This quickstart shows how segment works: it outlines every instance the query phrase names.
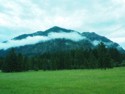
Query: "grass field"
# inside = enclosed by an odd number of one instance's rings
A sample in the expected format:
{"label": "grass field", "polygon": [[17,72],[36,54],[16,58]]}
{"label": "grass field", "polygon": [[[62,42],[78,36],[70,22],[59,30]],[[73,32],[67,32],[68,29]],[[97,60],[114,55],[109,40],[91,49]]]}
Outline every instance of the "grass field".
{"label": "grass field", "polygon": [[38,71],[34,72],[34,71],[29,72],[15,73],[0,73],[0,94],[125,94],[125,68],[123,67],[121,68],[117,68],[105,70],[72,70],[54,71]]}

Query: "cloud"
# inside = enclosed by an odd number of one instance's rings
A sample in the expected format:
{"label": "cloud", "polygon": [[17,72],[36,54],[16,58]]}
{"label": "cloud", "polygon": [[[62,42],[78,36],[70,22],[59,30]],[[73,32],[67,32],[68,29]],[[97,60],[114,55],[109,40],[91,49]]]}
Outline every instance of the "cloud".
{"label": "cloud", "polygon": [[34,37],[27,37],[26,39],[18,40],[10,40],[6,43],[0,43],[0,49],[5,49],[5,50],[12,47],[17,47],[22,46],[35,44],[41,41],[45,41],[49,40],[48,37],[40,36],[36,36]]}
{"label": "cloud", "polygon": [[75,41],[79,41],[80,40],[85,39],[85,37],[83,37],[76,32],[65,33],[65,32],[56,33],[52,32],[53,33],[49,33],[48,36],[41,36],[27,37],[26,39],[18,40],[10,40],[5,43],[0,43],[0,49],[5,49],[5,50],[12,47],[17,47],[22,46],[35,44],[41,42],[47,41],[53,39],[59,39],[57,38],[63,39],[67,39]]}
{"label": "cloud", "polygon": [[[59,0],[53,0],[53,3],[51,0],[47,0],[44,2],[40,1],[28,0],[24,0],[18,1],[20,0],[11,1],[5,0],[3,1],[5,2],[1,1],[1,6],[2,4],[5,10],[2,11],[5,11],[1,13],[1,20],[3,20],[1,23],[1,24],[10,26],[14,27],[20,27],[33,29],[34,28],[40,29],[42,27],[44,28],[49,27],[56,24],[59,25],[61,25],[72,28],[71,27],[75,28],[80,27],[85,24],[90,24],[90,25],[94,23],[101,22],[109,20],[116,18],[116,14],[118,15],[118,11],[122,11],[119,13],[122,13],[124,9],[123,7],[122,10],[120,4],[119,6],[113,3],[115,2],[112,2],[111,4],[111,0],[105,3],[106,2],[99,2],[99,0],[93,2],[92,0],[88,0],[89,2],[86,1],[80,0],[71,3],[71,0],[63,0],[57,1]],[[111,5],[107,4],[110,2]],[[91,7],[88,7],[90,4]],[[115,15],[111,15],[114,13]],[[88,5],[88,6],[86,6],[87,3]],[[104,6],[108,5],[107,6],[107,7]],[[30,27],[33,26],[35,27]],[[85,2],[85,4],[83,3]],[[92,2],[94,3],[91,3]]]}
{"label": "cloud", "polygon": [[[82,10],[76,10],[68,12],[65,10],[63,10],[63,7],[57,7],[49,5],[50,6],[54,8],[47,7],[49,8],[44,8],[46,5],[43,4],[41,5],[40,6],[32,2],[32,0],[21,0],[22,2],[18,1],[20,0],[10,1],[6,0],[3,2],[1,1],[2,4],[5,10],[3,11],[5,12],[1,12],[0,17],[1,18],[0,21],[1,21],[0,24],[2,26],[6,26],[14,28],[27,28],[31,30],[37,30],[43,28],[41,29],[46,29],[52,26],[57,25],[69,27],[77,27],[82,24],[81,20],[83,20],[84,16],[84,11]],[[49,0],[47,0],[48,3],[51,4],[51,1]],[[74,23],[72,23],[74,19],[75,20],[77,21]],[[79,16],[79,17],[76,16],[80,15]]]}
{"label": "cloud", "polygon": [[51,32],[53,33],[49,33],[48,37],[52,39],[56,39],[61,38],[69,39],[74,41],[78,41],[83,39],[87,39],[76,32],[66,33],[65,32],[57,33]]}
{"label": "cloud", "polygon": [[125,50],[125,27],[120,25],[116,27],[113,28],[115,29],[112,29],[112,33],[107,34],[107,37],[115,42],[119,43]]}
{"label": "cloud", "polygon": [[111,40],[113,40],[118,43],[125,49],[125,37],[118,37],[116,38],[111,38]]}
{"label": "cloud", "polygon": [[[0,29],[3,27],[9,28],[11,30],[4,30],[14,36],[19,35],[25,33],[29,33],[34,32],[40,30],[44,30],[49,28],[53,26],[59,26],[67,28],[76,30],[82,32],[86,31],[95,32],[102,35],[107,37],[113,39],[114,33],[116,31],[118,35],[120,34],[124,35],[125,29],[123,27],[121,32],[120,29],[118,33],[116,30],[117,28],[125,26],[125,10],[125,0],[77,0],[75,1],[69,0],[23,0],[0,0]],[[0,35],[6,36],[10,38],[8,34],[4,33],[5,35],[0,31]],[[1,36],[1,40],[3,40],[2,38]],[[117,40],[112,40],[115,41]]]}
{"label": "cloud", "polygon": [[118,37],[116,38],[110,38],[113,40],[118,42],[119,43],[125,43],[125,37]]}

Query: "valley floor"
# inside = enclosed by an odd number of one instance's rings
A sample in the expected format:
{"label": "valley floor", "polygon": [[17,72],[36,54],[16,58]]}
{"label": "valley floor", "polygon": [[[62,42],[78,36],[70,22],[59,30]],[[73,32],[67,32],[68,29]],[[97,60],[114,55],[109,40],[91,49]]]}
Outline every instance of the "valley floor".
{"label": "valley floor", "polygon": [[105,70],[96,69],[94,70],[71,70],[53,71],[36,71],[16,73],[0,73],[0,94],[125,94],[125,67],[120,67],[122,68],[116,68]]}

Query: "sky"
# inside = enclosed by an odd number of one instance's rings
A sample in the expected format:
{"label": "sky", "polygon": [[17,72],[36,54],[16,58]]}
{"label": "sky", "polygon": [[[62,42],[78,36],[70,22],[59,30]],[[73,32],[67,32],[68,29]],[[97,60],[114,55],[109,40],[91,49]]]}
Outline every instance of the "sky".
{"label": "sky", "polygon": [[103,36],[105,36],[113,41],[119,43],[125,50],[125,0],[0,0],[0,42],[6,40],[8,40],[18,35],[32,33],[38,31],[45,31],[45,30],[54,26],[59,26],[64,28],[71,29],[81,32],[94,32]]}

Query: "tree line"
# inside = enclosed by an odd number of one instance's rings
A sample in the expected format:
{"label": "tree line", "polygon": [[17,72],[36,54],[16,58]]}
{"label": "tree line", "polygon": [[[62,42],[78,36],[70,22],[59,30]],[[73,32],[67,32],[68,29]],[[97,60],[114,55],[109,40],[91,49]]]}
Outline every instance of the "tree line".
{"label": "tree line", "polygon": [[87,50],[80,48],[82,49],[77,49],[68,51],[64,51],[52,53],[47,53],[40,55],[30,57],[22,55],[23,54],[18,53],[17,54],[13,47],[8,54],[4,57],[2,58],[1,56],[0,61],[0,68],[2,71],[3,72],[18,72],[32,70],[37,70],[35,71],[42,70],[55,70],[72,69],[95,69],[97,68],[104,69],[116,67],[123,66],[125,65],[123,62],[125,59],[125,55],[120,53],[117,49],[113,48],[106,48],[106,46],[102,43],[101,43],[94,49],[85,49]]}

